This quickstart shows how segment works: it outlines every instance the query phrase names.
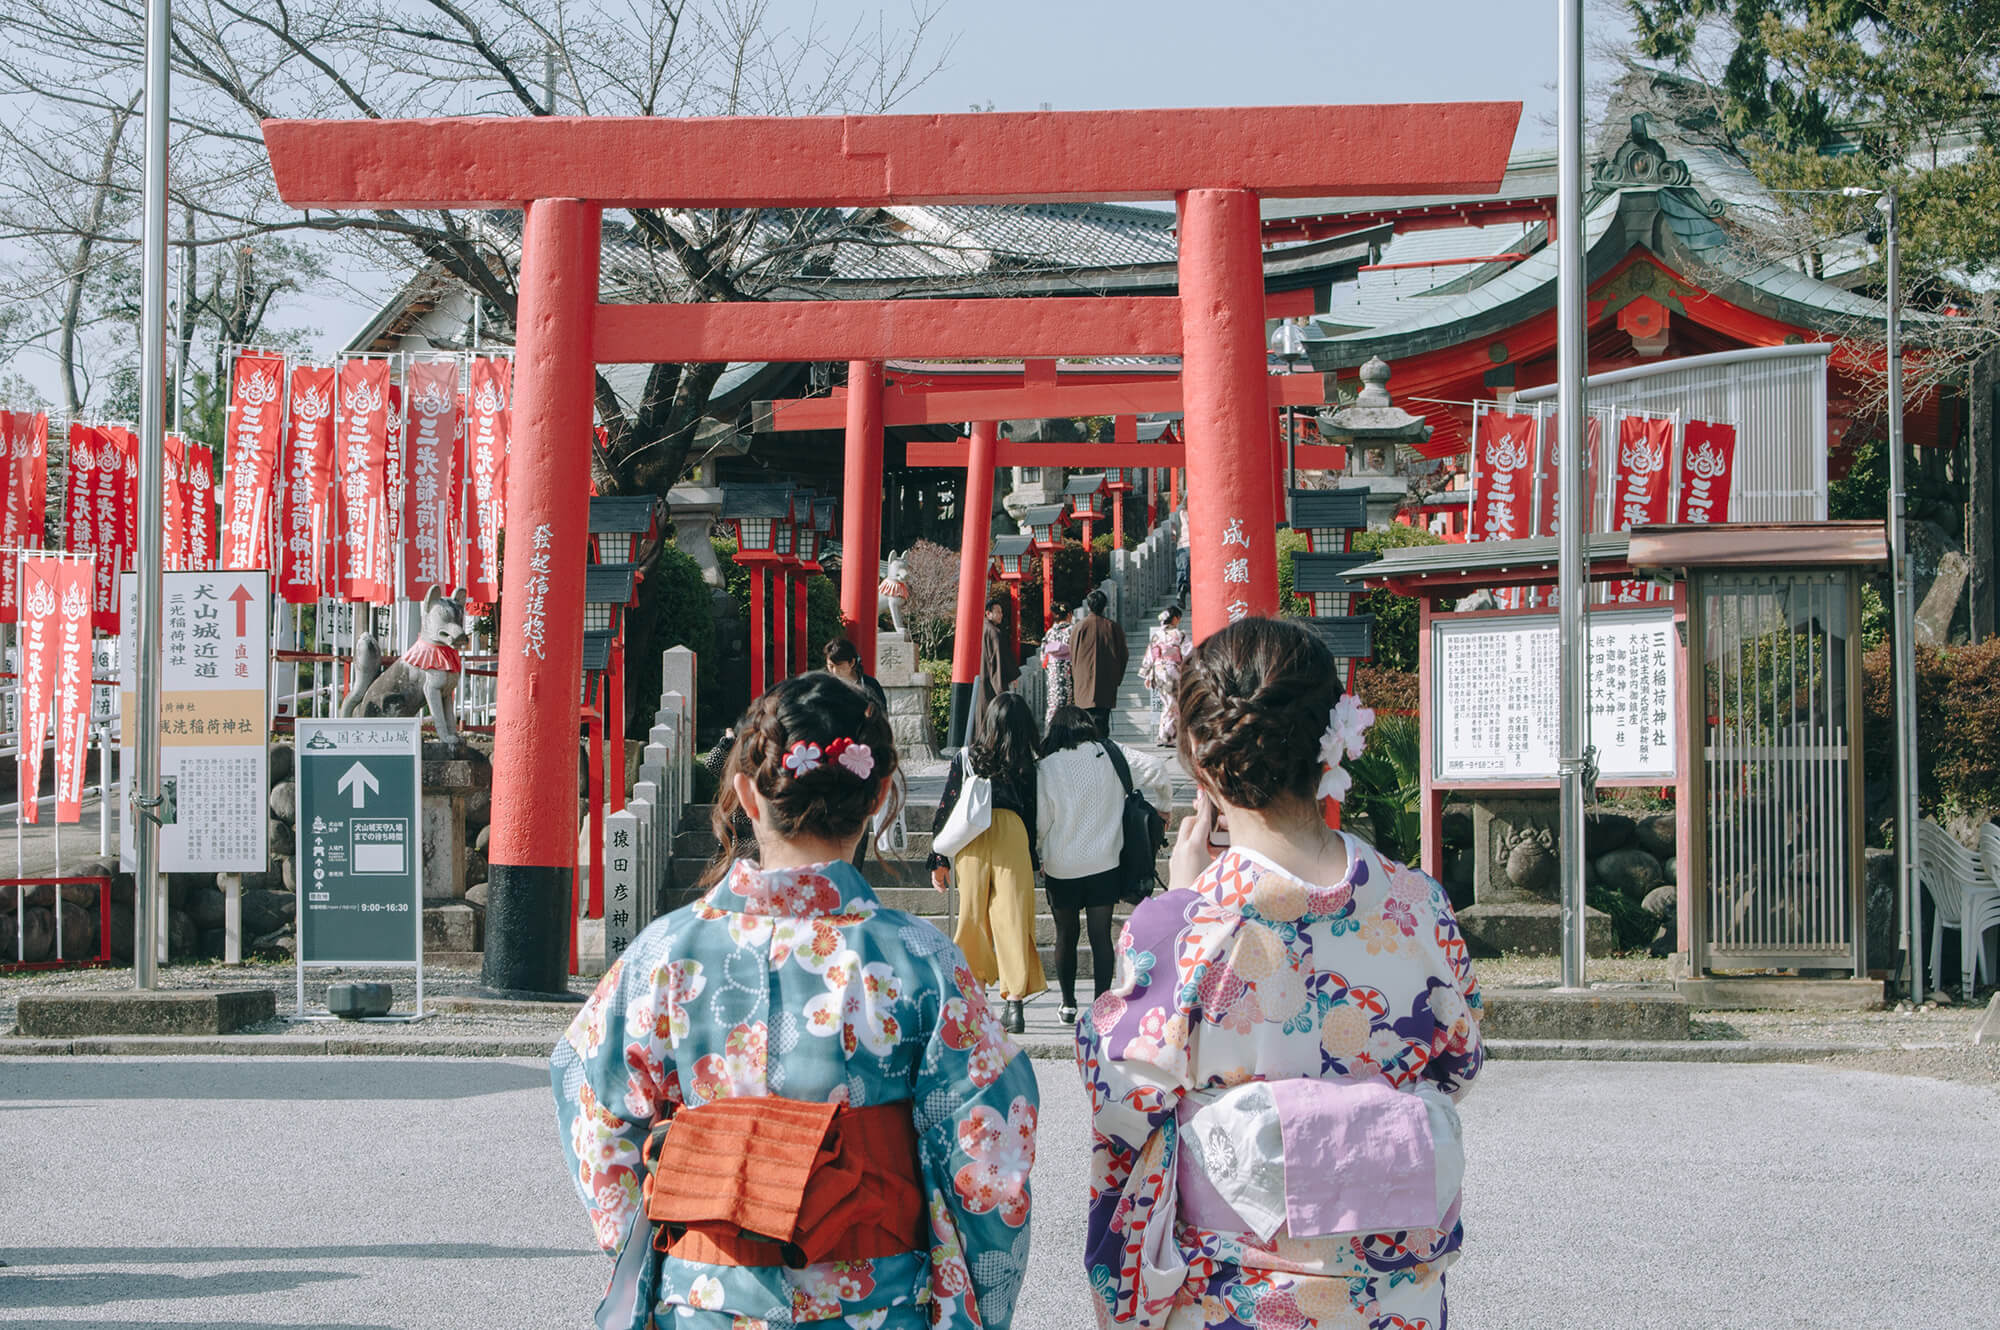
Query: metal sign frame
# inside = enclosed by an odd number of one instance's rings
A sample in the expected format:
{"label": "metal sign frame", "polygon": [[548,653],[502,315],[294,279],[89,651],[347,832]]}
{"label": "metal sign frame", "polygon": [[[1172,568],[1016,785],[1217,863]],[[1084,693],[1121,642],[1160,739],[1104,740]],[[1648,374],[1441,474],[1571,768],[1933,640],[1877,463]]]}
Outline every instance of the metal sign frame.
{"label": "metal sign frame", "polygon": [[[338,1019],[329,1012],[307,1012],[304,970],[310,968],[415,969],[415,1014],[358,1018],[365,1021],[404,1022],[425,1020],[423,974],[423,935],[424,869],[422,846],[422,717],[410,718],[299,718],[295,725],[295,779],[298,791],[294,829],[298,898],[295,939],[296,1006],[293,1021],[326,1021]],[[306,745],[315,736],[327,730],[361,728],[399,731],[408,737],[411,786],[417,800],[411,821],[413,863],[411,911],[413,961],[306,959],[309,910],[307,906],[309,856],[306,851],[307,823],[305,784]],[[377,751],[368,755],[386,763],[405,760],[403,754]]]}

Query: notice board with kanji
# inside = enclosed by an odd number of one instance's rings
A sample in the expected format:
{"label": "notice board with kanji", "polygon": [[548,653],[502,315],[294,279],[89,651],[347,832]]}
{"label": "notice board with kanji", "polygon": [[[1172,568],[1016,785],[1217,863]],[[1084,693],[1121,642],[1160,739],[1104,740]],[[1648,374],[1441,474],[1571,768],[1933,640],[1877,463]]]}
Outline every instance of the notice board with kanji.
{"label": "notice board with kanji", "polygon": [[[269,614],[269,576],[263,571],[166,571],[161,574],[162,642],[159,666],[161,707],[158,736],[161,778],[175,785],[176,819],[160,829],[160,869],[167,872],[265,872],[268,866]],[[138,589],[136,574],[125,573],[121,603],[121,635],[117,657],[121,690],[123,771],[135,771]],[[136,825],[128,785],[121,820],[121,857],[128,867],[135,862],[132,832]]]}
{"label": "notice board with kanji", "polygon": [[[1558,776],[1559,710],[1557,619],[1550,615],[1434,619],[1431,628],[1432,779],[1439,784],[1513,783],[1525,780],[1553,780]],[[1595,747],[1600,781],[1671,783],[1677,775],[1679,722],[1675,653],[1679,645],[1671,608],[1593,612],[1589,616],[1591,744]]]}

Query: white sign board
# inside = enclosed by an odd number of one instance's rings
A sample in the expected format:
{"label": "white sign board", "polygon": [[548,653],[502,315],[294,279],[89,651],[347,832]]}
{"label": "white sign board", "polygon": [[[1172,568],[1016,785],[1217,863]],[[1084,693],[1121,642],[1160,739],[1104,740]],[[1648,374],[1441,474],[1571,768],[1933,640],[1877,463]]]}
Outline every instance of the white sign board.
{"label": "white sign board", "polygon": [[[1440,783],[1505,783],[1556,779],[1559,738],[1557,620],[1547,615],[1436,620],[1432,626],[1430,685],[1433,726],[1433,779]],[[1597,750],[1599,780],[1671,783],[1677,773],[1679,718],[1675,670],[1677,638],[1671,610],[1595,611],[1589,615],[1591,743]]]}
{"label": "white sign board", "polygon": [[[158,736],[161,780],[175,782],[176,820],[160,829],[160,869],[167,872],[265,872],[268,866],[269,578],[266,572],[170,571],[162,573],[161,715]],[[120,677],[123,713],[121,771],[137,771],[131,745],[136,741],[137,576],[126,572],[121,596]],[[136,825],[128,785],[121,817],[121,859],[128,869],[136,863],[131,829]]]}

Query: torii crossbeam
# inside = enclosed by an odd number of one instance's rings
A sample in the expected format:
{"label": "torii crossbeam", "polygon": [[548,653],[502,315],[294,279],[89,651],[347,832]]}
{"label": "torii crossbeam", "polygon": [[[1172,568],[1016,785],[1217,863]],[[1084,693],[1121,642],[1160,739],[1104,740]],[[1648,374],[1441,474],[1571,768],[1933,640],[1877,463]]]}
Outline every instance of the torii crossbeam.
{"label": "torii crossbeam", "polygon": [[[279,195],[294,208],[524,208],[508,528],[504,568],[485,981],[488,989],[567,994],[566,948],[577,824],[574,788],[549,774],[575,769],[589,469],[595,363],[659,358],[686,361],[850,359],[843,545],[872,572],[879,553],[882,359],[1178,354],[1182,357],[1194,558],[1208,584],[1194,628],[1201,636],[1239,614],[1276,612],[1275,511],[1269,478],[1230,459],[1262,453],[1269,432],[1259,198],[1487,193],[1498,189],[1519,117],[1519,102],[797,118],[473,118],[264,122]],[[1179,206],[1179,294],[1174,297],[608,306],[599,304],[600,222],[604,207],[731,208],[1166,199]],[[843,608],[861,630],[874,611],[843,587]],[[1223,581],[1224,560],[1249,580]]]}

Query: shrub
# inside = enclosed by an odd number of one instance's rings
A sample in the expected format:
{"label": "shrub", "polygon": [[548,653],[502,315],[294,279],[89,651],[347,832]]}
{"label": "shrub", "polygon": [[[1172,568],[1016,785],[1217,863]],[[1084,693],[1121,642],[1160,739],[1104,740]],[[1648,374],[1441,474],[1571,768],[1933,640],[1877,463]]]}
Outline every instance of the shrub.
{"label": "shrub", "polygon": [[1380,716],[1369,732],[1363,755],[1346,763],[1354,782],[1343,804],[1343,816],[1365,812],[1374,831],[1376,847],[1390,859],[1408,864],[1419,859],[1421,848],[1421,789],[1419,723],[1414,716]]}
{"label": "shrub", "polygon": [[941,744],[950,731],[952,665],[948,659],[919,659],[918,672],[928,673],[932,679],[929,701],[933,746]]}
{"label": "shrub", "polygon": [[905,623],[920,658],[933,658],[948,654],[948,646],[955,633],[960,558],[957,552],[930,541],[918,541],[909,548],[907,557],[910,568],[909,596],[904,608]]}
{"label": "shrub", "polygon": [[[1915,654],[1919,808],[1925,814],[2000,808],[2000,637],[1979,644],[1941,648],[1919,647]],[[1885,641],[1864,656],[1864,773],[1867,779],[1892,786],[1895,774],[1892,649]]]}
{"label": "shrub", "polygon": [[1356,672],[1354,691],[1363,703],[1376,711],[1379,718],[1394,715],[1416,715],[1420,701],[1419,676],[1413,671],[1400,671],[1366,665],[1361,665]]}
{"label": "shrub", "polygon": [[1294,593],[1295,577],[1294,555],[1308,550],[1309,540],[1304,532],[1284,528],[1276,533],[1280,613],[1283,617],[1306,618],[1311,616],[1311,601],[1299,597]]}

